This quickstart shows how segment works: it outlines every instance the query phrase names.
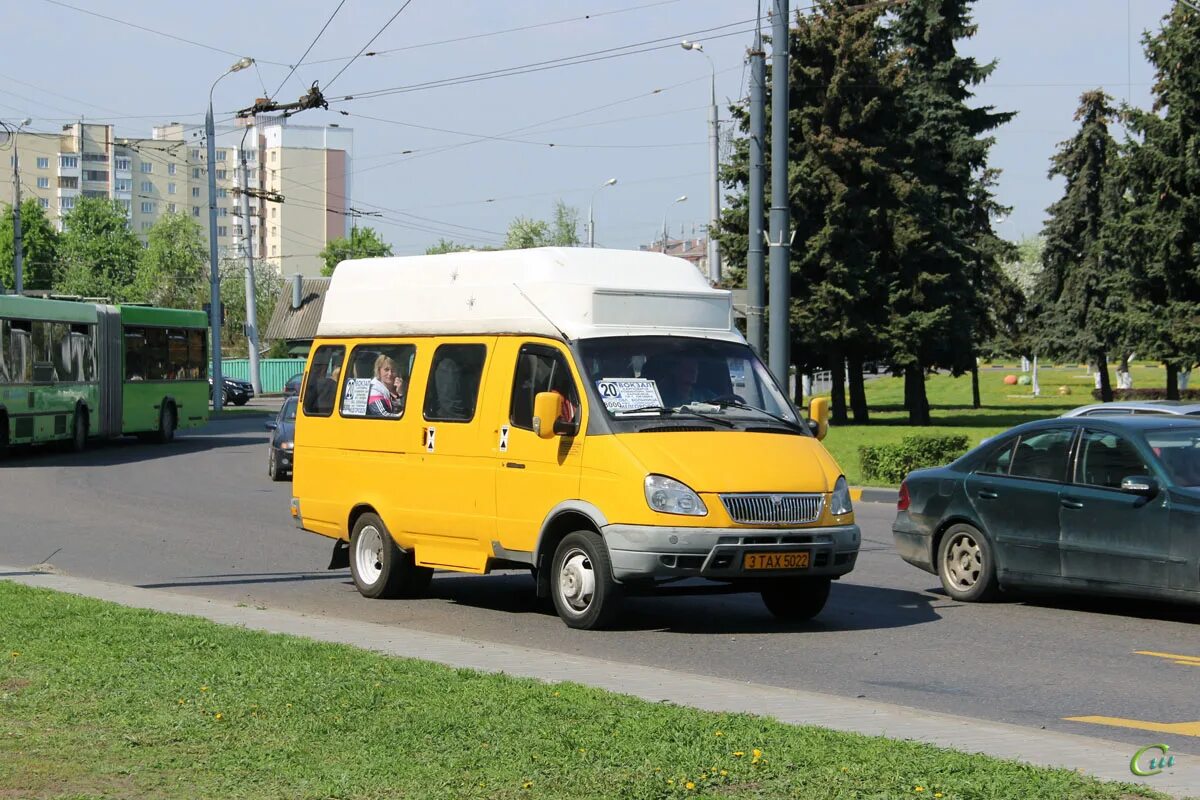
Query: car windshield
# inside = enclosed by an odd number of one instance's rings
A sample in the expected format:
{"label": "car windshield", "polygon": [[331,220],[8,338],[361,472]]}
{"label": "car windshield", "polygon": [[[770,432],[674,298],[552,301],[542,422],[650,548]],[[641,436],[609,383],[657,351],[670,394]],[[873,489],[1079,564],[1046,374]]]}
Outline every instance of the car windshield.
{"label": "car windshield", "polygon": [[746,344],[675,336],[598,338],[580,341],[579,347],[587,377],[596,387],[610,418],[625,418],[681,414],[731,422],[753,420],[755,424],[798,426],[797,415],[763,364]]}
{"label": "car windshield", "polygon": [[1169,474],[1175,484],[1183,486],[1200,486],[1200,428],[1190,427],[1147,431],[1145,435],[1147,442]]}

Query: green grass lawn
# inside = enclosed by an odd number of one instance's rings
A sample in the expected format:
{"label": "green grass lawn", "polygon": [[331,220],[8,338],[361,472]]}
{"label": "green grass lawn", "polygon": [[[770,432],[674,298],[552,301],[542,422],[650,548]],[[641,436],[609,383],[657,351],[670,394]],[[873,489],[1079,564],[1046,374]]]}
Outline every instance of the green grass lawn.
{"label": "green grass lawn", "polygon": [[905,742],[792,726],[746,715],[720,714],[646,702],[572,684],[554,685],[388,657],[344,646],[221,626],[202,620],[138,610],[0,581],[0,797],[43,798],[568,798],[672,798],[698,796],[729,798],[1096,798],[1161,797],[1145,787],[1099,782],[1067,770],[1049,770]]}
{"label": "green grass lawn", "polygon": [[[831,427],[824,444],[843,469],[851,485],[865,486],[857,450],[863,444],[891,444],[910,434],[961,434],[967,436],[972,446],[989,437],[1021,423],[1060,415],[1071,408],[1095,402],[1091,394],[1095,382],[1082,367],[1039,369],[1040,397],[1033,397],[1031,386],[1010,386],[1003,383],[1005,375],[1021,375],[1018,367],[1004,370],[985,368],[980,369],[981,409],[972,409],[971,376],[952,377],[940,374],[929,377],[926,384],[933,424],[927,427],[910,427],[903,403],[903,378],[881,377],[866,381],[866,392],[871,418],[869,424]],[[1135,365],[1132,369],[1135,387],[1161,386],[1165,384],[1165,370],[1152,365]],[[1059,395],[1058,389],[1065,386],[1071,391],[1069,395]]]}

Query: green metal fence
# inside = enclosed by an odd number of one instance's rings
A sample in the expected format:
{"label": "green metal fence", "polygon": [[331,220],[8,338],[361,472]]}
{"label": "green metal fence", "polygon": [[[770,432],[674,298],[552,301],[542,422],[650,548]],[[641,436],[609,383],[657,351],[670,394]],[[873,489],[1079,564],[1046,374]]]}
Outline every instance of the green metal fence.
{"label": "green metal fence", "polygon": [[[259,359],[260,377],[264,394],[277,394],[282,392],[284,385],[292,376],[303,372],[306,363],[305,359]],[[250,380],[248,359],[222,359],[222,376],[244,380]]]}

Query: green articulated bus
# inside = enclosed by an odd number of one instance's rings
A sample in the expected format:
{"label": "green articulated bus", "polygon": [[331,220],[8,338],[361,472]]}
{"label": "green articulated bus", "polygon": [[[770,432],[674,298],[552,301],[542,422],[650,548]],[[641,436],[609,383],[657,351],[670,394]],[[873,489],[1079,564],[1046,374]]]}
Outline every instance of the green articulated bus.
{"label": "green articulated bus", "polygon": [[11,445],[63,441],[82,451],[89,437],[110,438],[129,434],[169,442],[177,429],[202,426],[208,419],[207,315],[200,311],[109,305],[0,295],[0,455]]}

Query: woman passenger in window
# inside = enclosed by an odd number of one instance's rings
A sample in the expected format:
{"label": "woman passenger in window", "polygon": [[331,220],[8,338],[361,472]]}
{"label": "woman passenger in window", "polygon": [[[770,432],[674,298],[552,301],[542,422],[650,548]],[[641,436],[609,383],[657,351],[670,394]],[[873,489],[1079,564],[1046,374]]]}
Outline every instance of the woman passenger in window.
{"label": "woman passenger in window", "polygon": [[374,377],[371,382],[368,399],[367,416],[386,417],[399,417],[403,411],[404,389],[404,380],[399,374],[394,361],[388,355],[380,354],[374,364]]}

